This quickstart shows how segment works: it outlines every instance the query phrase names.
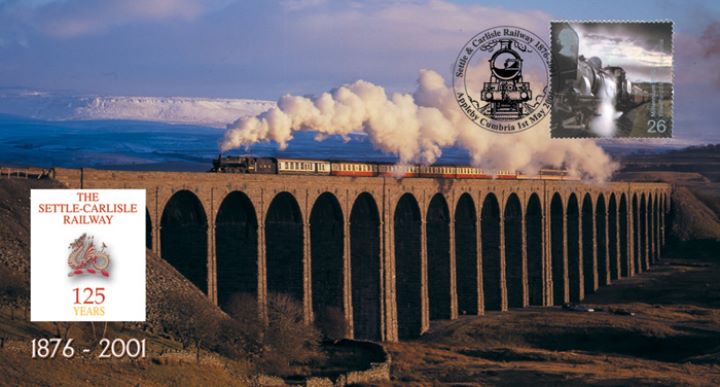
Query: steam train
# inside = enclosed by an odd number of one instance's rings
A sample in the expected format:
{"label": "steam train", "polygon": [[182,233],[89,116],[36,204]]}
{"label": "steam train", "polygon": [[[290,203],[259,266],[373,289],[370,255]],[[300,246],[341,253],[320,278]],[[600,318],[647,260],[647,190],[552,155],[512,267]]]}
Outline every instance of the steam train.
{"label": "steam train", "polygon": [[331,161],[304,159],[291,159],[267,157],[239,156],[220,156],[213,160],[213,167],[209,172],[223,173],[300,175],[315,175],[365,177],[383,176],[399,178],[415,177],[426,178],[481,179],[532,179],[555,180],[577,180],[578,178],[570,176],[566,170],[558,169],[542,169],[537,176],[526,175],[521,173],[504,170],[489,171],[469,166],[453,165],[432,165],[428,166],[414,165],[403,166],[389,163],[373,163],[346,161]]}
{"label": "steam train", "polygon": [[622,67],[612,66],[603,67],[601,59],[597,57],[586,58],[582,55],[578,55],[579,41],[577,32],[567,23],[558,23],[553,25],[551,33],[552,44],[560,49],[553,49],[553,54],[551,66],[553,93],[552,125],[557,128],[588,130],[591,120],[598,115],[598,108],[603,98],[614,99],[617,112],[626,112],[650,100],[650,94],[635,85],[631,85],[626,76],[626,72]]}

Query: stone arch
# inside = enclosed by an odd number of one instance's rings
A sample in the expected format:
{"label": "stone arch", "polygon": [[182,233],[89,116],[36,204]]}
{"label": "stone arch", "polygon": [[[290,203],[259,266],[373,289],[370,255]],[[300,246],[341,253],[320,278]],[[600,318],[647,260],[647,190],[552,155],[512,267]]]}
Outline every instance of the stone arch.
{"label": "stone arch", "polygon": [[381,340],[381,269],[380,246],[380,220],[377,204],[371,194],[364,192],[357,197],[353,205],[350,215],[350,242],[353,318],[353,330],[355,339],[366,340]]}
{"label": "stone arch", "polygon": [[575,302],[579,301],[582,297],[583,293],[581,275],[580,236],[579,230],[580,216],[578,200],[574,193],[569,196],[566,212],[567,214],[566,237],[566,246],[568,258],[568,282],[570,301]]}
{"label": "stone arch", "polygon": [[251,201],[247,195],[237,190],[227,195],[223,200],[219,208],[215,223],[215,237],[216,267],[218,304],[227,310],[235,297],[241,297],[249,295],[255,298],[257,297],[258,275],[258,224],[255,209]]}
{"label": "stone arch", "polygon": [[422,270],[421,241],[421,215],[417,200],[412,194],[406,193],[399,200],[395,209],[394,218],[394,233],[396,272],[396,297],[398,320],[398,333],[401,338],[409,338],[416,337],[421,333],[422,325]]}
{"label": "stone arch", "polygon": [[673,213],[673,200],[672,195],[669,191],[666,196],[665,202],[665,222],[666,226],[665,228],[666,242],[671,236]]}
{"label": "stone arch", "polygon": [[146,247],[148,250],[152,250],[153,246],[153,227],[152,222],[149,211],[148,211],[146,207],[146,226],[145,224],[146,230],[145,229],[146,233]]}
{"label": "stone arch", "polygon": [[597,199],[596,208],[595,219],[596,256],[597,268],[598,286],[604,286],[608,284],[607,277],[608,258],[607,255],[607,210],[604,195],[600,194]]}
{"label": "stone arch", "polygon": [[202,204],[198,198],[193,192],[186,190],[181,190],[171,196],[164,208],[161,220],[161,255],[166,260],[205,294],[208,290],[208,271],[207,266],[208,240],[207,235],[208,223],[206,214]]}
{"label": "stone arch", "polygon": [[648,256],[648,242],[647,203],[645,193],[642,193],[641,196],[639,210],[639,219],[640,225],[639,229],[640,231],[639,235],[640,239],[640,265],[645,272],[648,268],[647,266]]}
{"label": "stone arch", "polygon": [[543,305],[543,242],[542,209],[540,199],[536,193],[533,193],[528,200],[525,216],[526,238],[528,283],[529,305]]}
{"label": "stone arch", "polygon": [[633,262],[634,270],[636,274],[642,272],[642,266],[640,263],[641,258],[640,249],[640,221],[639,204],[638,195],[635,193],[632,198],[632,220],[633,225],[632,229],[633,245]]}
{"label": "stone arch", "polygon": [[594,230],[594,214],[592,201],[589,194],[585,194],[582,205],[581,223],[582,231],[582,248],[584,292],[586,296],[595,291],[595,278],[596,274],[595,269],[595,265]]}
{"label": "stone arch", "polygon": [[670,220],[671,220],[670,215],[672,205],[671,203],[671,199],[669,199],[667,193],[663,192],[663,196],[661,213],[662,221],[662,241],[663,245],[666,244],[669,237],[671,228],[669,224]]}
{"label": "stone arch", "polygon": [[481,234],[483,286],[484,304],[486,310],[502,310],[502,271],[500,251],[500,210],[497,198],[493,193],[488,193],[485,198],[482,206],[481,215]]}
{"label": "stone arch", "polygon": [[658,204],[657,193],[654,193],[652,199],[652,231],[653,249],[653,253],[652,262],[655,263],[658,259],[660,255],[659,253],[660,251],[659,241],[658,234],[659,236],[658,217]]}
{"label": "stone arch", "polygon": [[566,281],[564,245],[564,212],[562,200],[559,193],[556,193],[552,196],[550,210],[550,240],[551,262],[551,267],[553,283],[553,304],[558,305],[566,302],[565,297]]}
{"label": "stone arch", "polygon": [[619,277],[619,266],[618,243],[618,213],[616,197],[613,192],[610,196],[608,207],[608,219],[607,228],[608,252],[609,274],[610,280],[617,280]]}
{"label": "stone arch", "polygon": [[660,240],[659,242],[661,247],[664,247],[665,243],[665,230],[666,226],[665,222],[666,208],[666,203],[664,198],[665,194],[663,191],[659,200],[659,210],[658,208],[659,214],[659,236]]}
{"label": "stone arch", "polygon": [[303,245],[304,234],[302,217],[300,208],[294,196],[288,192],[280,192],[272,199],[267,212],[265,222],[265,234],[267,277],[267,288],[269,294],[285,294],[299,302],[303,301],[304,292],[303,271],[304,250]]}
{"label": "stone arch", "polygon": [[628,224],[628,209],[626,195],[623,193],[620,197],[620,201],[618,214],[619,220],[619,233],[620,255],[620,277],[628,277],[630,274],[630,267],[631,267],[629,251]]}
{"label": "stone arch", "polygon": [[326,192],[317,197],[310,213],[310,250],[312,302],[314,317],[316,324],[326,336],[337,336],[338,324],[344,320],[343,303],[343,280],[344,226],[342,210],[336,196],[329,192]]}
{"label": "stone arch", "polygon": [[506,269],[506,284],[508,307],[522,307],[525,305],[524,298],[524,286],[522,246],[522,210],[519,198],[514,192],[508,198],[504,210],[504,241]]}
{"label": "stone arch", "polygon": [[647,243],[647,259],[646,263],[649,267],[653,262],[654,257],[654,253],[653,224],[653,215],[652,211],[653,193],[648,191],[646,199],[646,214],[647,222],[646,220]]}
{"label": "stone arch", "polygon": [[449,225],[450,217],[447,203],[442,194],[438,193],[431,198],[428,208],[426,218],[426,231],[428,279],[428,291],[430,320],[450,319],[451,289],[450,278],[451,274],[450,257],[450,240]]}
{"label": "stone arch", "polygon": [[459,314],[468,314],[473,315],[478,314],[478,289],[479,283],[478,279],[477,228],[476,210],[473,200],[469,194],[465,193],[459,197],[455,212],[456,269],[458,306]]}

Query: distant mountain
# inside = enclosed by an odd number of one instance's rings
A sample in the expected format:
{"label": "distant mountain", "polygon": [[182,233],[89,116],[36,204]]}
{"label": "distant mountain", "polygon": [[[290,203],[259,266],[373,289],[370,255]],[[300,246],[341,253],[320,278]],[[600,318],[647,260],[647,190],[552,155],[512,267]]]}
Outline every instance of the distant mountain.
{"label": "distant mountain", "polygon": [[217,127],[222,127],[242,116],[255,115],[274,107],[276,103],[268,101],[244,99],[220,99],[185,97],[100,96],[63,94],[19,89],[0,89],[0,114],[6,114],[52,121],[85,120],[132,120],[190,124]]}

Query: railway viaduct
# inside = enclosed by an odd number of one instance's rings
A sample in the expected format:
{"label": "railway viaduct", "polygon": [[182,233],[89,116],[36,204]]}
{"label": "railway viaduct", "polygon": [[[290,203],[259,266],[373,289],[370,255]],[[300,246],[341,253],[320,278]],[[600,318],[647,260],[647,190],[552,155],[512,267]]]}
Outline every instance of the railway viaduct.
{"label": "railway viaduct", "polygon": [[392,341],[417,336],[428,329],[433,319],[454,319],[461,315],[481,315],[486,311],[538,305],[550,306],[583,299],[587,294],[618,279],[646,271],[660,256],[666,237],[670,190],[668,184],[615,182],[596,186],[577,181],[533,180],[464,180],[412,178],[295,176],[113,171],[82,169],[56,169],[55,178],[70,188],[137,188],[147,190],[146,235],[148,248],[167,260],[217,304],[223,307],[238,293],[257,297],[260,313],[266,315],[268,296],[285,292],[301,302],[308,322],[345,316],[346,336],[362,339]]}

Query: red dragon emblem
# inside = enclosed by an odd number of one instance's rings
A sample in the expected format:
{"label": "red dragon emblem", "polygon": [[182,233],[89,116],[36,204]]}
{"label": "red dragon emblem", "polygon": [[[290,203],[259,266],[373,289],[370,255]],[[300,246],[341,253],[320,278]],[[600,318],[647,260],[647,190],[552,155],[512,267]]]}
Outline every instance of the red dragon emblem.
{"label": "red dragon emblem", "polygon": [[70,253],[68,257],[68,264],[71,269],[67,276],[87,274],[99,274],[105,277],[109,277],[109,272],[107,269],[110,264],[110,256],[106,250],[107,246],[104,242],[100,251],[96,250],[94,243],[94,237],[84,233],[69,245]]}

